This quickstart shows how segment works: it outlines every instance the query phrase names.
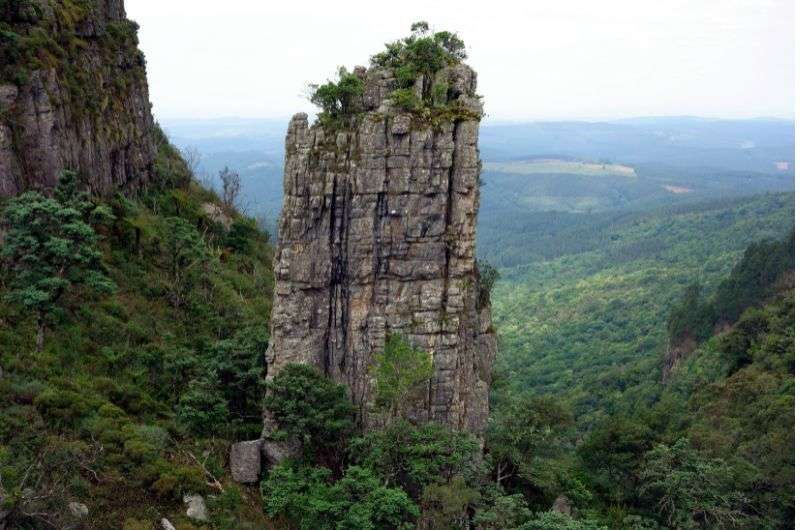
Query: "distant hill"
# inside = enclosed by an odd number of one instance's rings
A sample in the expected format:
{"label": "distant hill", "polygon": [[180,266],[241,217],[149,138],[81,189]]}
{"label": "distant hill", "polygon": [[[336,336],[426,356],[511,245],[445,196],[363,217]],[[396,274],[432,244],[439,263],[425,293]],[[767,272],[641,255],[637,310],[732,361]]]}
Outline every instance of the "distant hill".
{"label": "distant hill", "polygon": [[[499,226],[528,226],[539,212],[592,213],[647,209],[676,203],[739,196],[767,191],[790,191],[794,189],[794,122],[787,120],[717,120],[687,117],[668,118],[638,118],[605,122],[565,121],[482,125],[480,143],[484,165],[480,237],[489,234],[494,240]],[[213,186],[217,172],[226,166],[241,172],[247,212],[265,219],[270,227],[279,214],[282,200],[282,166],[286,123],[282,120],[225,118],[202,120],[162,120],[162,124],[176,146],[197,148],[202,154],[200,172],[206,171]],[[603,179],[591,178],[598,173],[609,174]],[[631,171],[639,178],[631,180]]]}

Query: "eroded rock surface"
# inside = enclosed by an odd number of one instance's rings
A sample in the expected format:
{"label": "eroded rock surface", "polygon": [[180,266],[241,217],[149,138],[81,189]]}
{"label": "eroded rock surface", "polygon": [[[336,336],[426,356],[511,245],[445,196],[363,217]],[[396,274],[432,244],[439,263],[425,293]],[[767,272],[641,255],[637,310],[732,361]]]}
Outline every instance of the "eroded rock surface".
{"label": "eroded rock surface", "polygon": [[230,467],[233,480],[240,483],[254,483],[258,481],[261,469],[261,461],[263,440],[258,440],[241,442],[233,444],[230,451]]}
{"label": "eroded rock surface", "polygon": [[[487,422],[490,375],[496,349],[489,307],[478,308],[475,245],[480,170],[478,130],[482,107],[475,93],[476,75],[468,66],[462,64],[439,71],[436,77],[449,83],[448,102],[455,103],[460,111],[431,118],[401,111],[388,98],[396,83],[388,70],[356,68],[354,73],[364,80],[366,88],[359,104],[360,116],[345,127],[327,129],[318,123],[310,127],[305,113],[293,116],[287,131],[283,205],[275,261],[276,284],[270,348],[267,353],[268,377],[273,377],[287,363],[310,363],[335,380],[347,385],[364,429],[378,421],[372,406],[374,381],[370,380],[369,367],[391,333],[398,333],[432,354],[435,372],[423,399],[409,405],[406,415],[417,421],[436,421],[456,428],[481,433]],[[267,416],[266,432],[273,428]]]}
{"label": "eroded rock surface", "polygon": [[92,191],[102,193],[140,188],[154,178],[157,141],[149,100],[144,58],[137,47],[136,25],[127,20],[122,0],[93,0],[74,6],[51,0],[36,0],[36,10],[25,9],[27,3],[21,2],[5,8],[3,21],[9,23],[15,32],[24,36],[40,30],[52,38],[49,49],[40,51],[58,59],[47,64],[20,59],[18,64],[0,64],[0,196],[10,196],[29,189],[48,189],[53,187],[64,169],[75,170]]}

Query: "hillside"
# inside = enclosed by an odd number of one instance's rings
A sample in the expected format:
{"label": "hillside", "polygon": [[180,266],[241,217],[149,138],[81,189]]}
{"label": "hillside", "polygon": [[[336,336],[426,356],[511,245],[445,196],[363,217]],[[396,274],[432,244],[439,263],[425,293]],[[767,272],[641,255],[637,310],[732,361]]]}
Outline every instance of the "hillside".
{"label": "hillside", "polygon": [[[215,494],[209,501],[210,518],[218,528],[263,527],[258,501],[224,477],[229,441],[255,436],[261,431],[263,354],[268,339],[264,322],[269,314],[272,284],[271,247],[253,221],[225,208],[216,196],[192,182],[186,166],[169,144],[163,143],[157,161],[170,180],[134,198],[91,199],[92,220],[90,225],[101,237],[99,246],[102,269],[114,287],[111,294],[95,294],[88,283],[69,288],[53,312],[48,315],[42,351],[37,351],[35,313],[12,301],[19,276],[5,268],[0,281],[0,498],[9,528],[72,528],[80,520],[65,509],[70,501],[88,505],[88,516],[80,523],[87,528],[151,528],[151,522],[166,516],[180,528],[193,528],[181,509],[183,494]],[[30,195],[4,205],[29,204]],[[13,226],[5,225],[7,239],[15,234]]]}
{"label": "hillside", "polygon": [[[506,366],[496,387],[493,420],[497,439],[512,439],[524,432],[533,432],[534,445],[521,444],[496,464],[511,470],[502,476],[508,491],[522,493],[533,503],[547,503],[557,495],[564,495],[563,502],[615,529],[704,529],[708,528],[793,529],[794,421],[794,299],[793,240],[784,238],[753,243],[743,252],[714,250],[718,260],[728,253],[727,274],[706,273],[702,284],[708,288],[695,305],[685,303],[697,291],[690,285],[673,305],[663,301],[673,287],[666,279],[677,271],[662,267],[660,278],[652,264],[643,273],[650,278],[620,290],[632,301],[610,300],[620,283],[636,281],[628,270],[589,276],[570,287],[553,288],[534,299],[548,319],[557,306],[565,326],[538,320],[540,334],[519,335],[519,350],[509,350],[505,343],[500,359]],[[665,382],[661,380],[661,353],[666,352],[664,334],[694,332],[699,339],[678,363],[666,358],[673,365]],[[518,355],[523,347],[536,344],[545,357]],[[704,320],[696,315],[706,315],[709,322],[724,322],[707,335]],[[508,281],[496,295],[501,302],[508,296]],[[562,344],[576,345],[577,356],[571,357]],[[515,419],[530,426],[524,430],[514,429]],[[515,331],[507,321],[501,324],[509,336]],[[691,253],[671,256],[690,262]],[[763,277],[764,263],[774,264]],[[690,308],[705,307],[699,314]]]}
{"label": "hillside", "polygon": [[[578,226],[555,233],[553,242],[566,247],[548,256],[534,255],[529,265],[501,269],[502,278],[492,297],[501,344],[498,362],[512,388],[563,397],[574,406],[579,422],[590,424],[611,411],[653,398],[660,376],[661,355],[668,345],[665,324],[670,305],[678,300],[686,286],[696,281],[708,286],[724,277],[749,243],[762,238],[783,236],[793,227],[793,195],[778,194],[725,202],[708,203],[639,214],[626,214],[604,224],[592,225],[581,219]],[[534,231],[523,247],[537,248],[537,235]]]}
{"label": "hillside", "polygon": [[[508,238],[515,233],[537,234],[543,227],[537,219],[544,216],[549,224],[571,224],[575,213],[598,215],[587,223],[602,223],[619,210],[638,211],[672,205],[767,192],[794,190],[794,123],[784,120],[715,120],[688,118],[657,118],[603,122],[540,122],[509,125],[489,122],[481,125],[481,154],[484,161],[479,244],[484,255],[503,255],[503,266],[527,262],[507,254],[524,242]],[[265,219],[271,228],[279,213],[282,196],[281,174],[284,121],[228,118],[211,120],[166,120],[164,126],[180,148],[196,149],[200,156],[199,173],[208,172],[212,186],[215,174],[226,166],[241,172],[249,211]],[[525,251],[537,252],[551,243],[525,241]],[[594,178],[598,173],[606,174],[602,179]],[[638,178],[630,178],[631,169]]]}

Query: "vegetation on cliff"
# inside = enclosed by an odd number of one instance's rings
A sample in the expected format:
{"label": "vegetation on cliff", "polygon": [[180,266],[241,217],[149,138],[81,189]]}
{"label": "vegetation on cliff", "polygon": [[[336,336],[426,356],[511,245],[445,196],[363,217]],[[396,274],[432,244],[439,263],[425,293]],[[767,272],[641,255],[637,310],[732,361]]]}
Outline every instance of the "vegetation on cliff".
{"label": "vegetation on cliff", "polygon": [[[447,119],[480,119],[481,113],[464,106],[463,102],[459,102],[447,75],[441,75],[445,69],[462,63],[467,57],[465,45],[457,34],[446,31],[432,31],[428,23],[423,21],[411,25],[411,36],[385,44],[385,50],[372,56],[370,60],[371,69],[388,72],[391,79],[389,98],[401,110],[412,113],[419,119],[435,123]],[[325,126],[341,126],[348,123],[350,118],[356,118],[365,112],[361,97],[365,94],[365,72],[351,72],[340,66],[336,78],[320,85],[309,85],[309,100],[320,108],[319,120]]]}
{"label": "vegetation on cliff", "polygon": [[[96,198],[64,191],[75,181],[68,177],[52,199],[26,193],[10,201],[3,210],[4,264],[0,278],[0,500],[7,524],[20,528],[64,527],[77,522],[66,508],[70,501],[86,503],[90,515],[81,523],[90,528],[151,528],[151,523],[166,515],[181,528],[193,528],[179,506],[185,493],[208,494],[212,526],[222,528],[264,527],[260,509],[247,492],[224,478],[229,441],[257,437],[262,428],[263,356],[267,340],[265,316],[269,314],[272,287],[271,250],[266,235],[249,219],[231,210],[210,217],[222,201],[192,181],[185,165],[170,144],[163,142],[158,163],[162,184],[134,197]],[[35,341],[39,308],[30,312],[30,296],[52,304],[47,305],[47,331],[39,352]],[[49,241],[23,235],[38,228],[39,219],[52,215],[65,223],[48,231]],[[83,249],[68,258],[69,271],[56,270],[62,244]],[[100,270],[117,289],[98,293],[91,270]],[[22,213],[35,210],[38,216],[29,223]],[[88,274],[69,260],[92,266]],[[50,286],[60,293],[57,299],[51,296]]]}
{"label": "vegetation on cliff", "polygon": [[[144,54],[138,49],[137,24],[127,19],[102,20],[100,5],[92,0],[71,0],[61,1],[1,0],[0,5],[0,84],[26,85],[33,73],[52,69],[65,84],[67,100],[59,103],[68,107],[78,115],[86,111],[97,116],[110,106],[118,113],[126,113],[121,95],[131,87],[146,83]],[[97,72],[97,65],[88,60],[93,53],[97,55],[108,72]],[[114,90],[108,90],[106,82],[114,84]],[[118,94],[115,99],[108,96],[114,93]]]}

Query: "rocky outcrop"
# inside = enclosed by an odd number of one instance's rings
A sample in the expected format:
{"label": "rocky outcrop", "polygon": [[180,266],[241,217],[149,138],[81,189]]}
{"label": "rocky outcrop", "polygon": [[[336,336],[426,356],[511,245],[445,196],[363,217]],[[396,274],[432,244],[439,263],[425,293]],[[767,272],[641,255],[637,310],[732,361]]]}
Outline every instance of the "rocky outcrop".
{"label": "rocky outcrop", "polygon": [[[345,126],[327,128],[318,123],[310,126],[306,114],[297,114],[291,119],[286,138],[284,203],[280,221],[275,263],[276,285],[271,324],[271,343],[267,353],[268,377],[272,377],[289,363],[309,363],[348,387],[362,426],[367,429],[378,420],[372,408],[374,388],[369,372],[374,355],[382,350],[389,334],[398,333],[432,355],[435,372],[421,401],[408,404],[407,416],[417,421],[436,421],[458,429],[482,432],[487,422],[490,375],[496,349],[489,307],[478,307],[478,273],[475,254],[480,165],[477,134],[482,108],[476,93],[476,75],[468,66],[460,64],[440,70],[435,79],[447,84],[448,112],[406,113],[388,99],[396,84],[390,70],[357,68],[353,72],[364,81],[364,94],[354,105],[360,113]],[[266,432],[273,427],[267,417]]]}
{"label": "rocky outcrop", "polygon": [[259,440],[240,442],[233,444],[230,451],[230,467],[233,480],[240,483],[256,483],[259,479],[261,468],[261,461],[263,440]]}
{"label": "rocky outcrop", "polygon": [[[55,0],[22,0],[4,4],[0,9],[1,20],[13,28],[15,38],[9,41],[5,63],[0,66],[0,196],[9,196],[28,189],[47,189],[53,187],[64,169],[75,170],[90,189],[97,193],[139,188],[149,182],[155,175],[156,138],[149,100],[144,57],[137,48],[136,25],[127,20],[122,0],[91,0],[83,3],[63,2]],[[41,33],[48,34],[49,39],[40,41]]]}

